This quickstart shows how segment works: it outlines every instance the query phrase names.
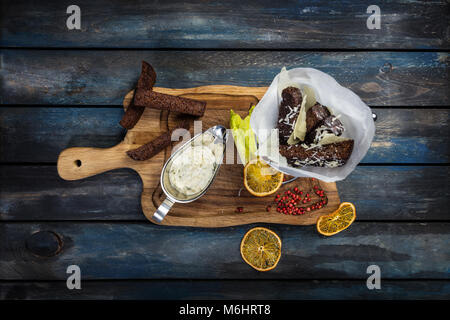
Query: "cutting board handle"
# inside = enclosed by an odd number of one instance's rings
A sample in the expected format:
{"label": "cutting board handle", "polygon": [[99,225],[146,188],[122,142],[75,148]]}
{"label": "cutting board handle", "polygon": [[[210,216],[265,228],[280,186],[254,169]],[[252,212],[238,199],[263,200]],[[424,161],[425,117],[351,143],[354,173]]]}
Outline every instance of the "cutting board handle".
{"label": "cutting board handle", "polygon": [[81,179],[112,170],[125,167],[124,164],[128,160],[125,152],[127,147],[121,143],[111,148],[98,148],[76,147],[66,149],[60,153],[57,163],[57,170],[60,177],[66,180],[76,180]]}

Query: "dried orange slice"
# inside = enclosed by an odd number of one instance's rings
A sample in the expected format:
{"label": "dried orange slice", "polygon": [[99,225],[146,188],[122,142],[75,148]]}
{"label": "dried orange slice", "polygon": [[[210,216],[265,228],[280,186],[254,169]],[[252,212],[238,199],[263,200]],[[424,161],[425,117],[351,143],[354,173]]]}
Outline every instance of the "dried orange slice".
{"label": "dried orange slice", "polygon": [[258,271],[268,271],[274,269],[280,260],[281,254],[281,241],[278,235],[269,229],[261,227],[257,227],[248,231],[243,237],[240,248],[241,255],[245,262]]}
{"label": "dried orange slice", "polygon": [[281,187],[283,180],[283,173],[276,170],[258,158],[251,161],[244,167],[244,183],[245,187],[252,195],[256,196],[261,197],[273,194]]}
{"label": "dried orange slice", "polygon": [[338,233],[342,231],[348,227],[352,224],[356,217],[356,212],[355,207],[352,203],[348,202],[344,202],[340,204],[338,209],[331,214],[319,217],[317,224],[317,229],[319,233],[326,236],[330,236]]}

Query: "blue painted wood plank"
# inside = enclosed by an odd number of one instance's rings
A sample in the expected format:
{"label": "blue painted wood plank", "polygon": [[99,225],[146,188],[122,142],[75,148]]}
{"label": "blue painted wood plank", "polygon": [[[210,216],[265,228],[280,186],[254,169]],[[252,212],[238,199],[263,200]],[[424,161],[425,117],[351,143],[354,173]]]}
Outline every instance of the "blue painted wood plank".
{"label": "blue painted wood plank", "polygon": [[[241,258],[239,247],[242,238],[252,225],[218,229],[203,229],[183,227],[163,227],[148,223],[100,223],[96,222],[76,223],[0,223],[0,280],[63,280],[67,279],[66,268],[73,264],[80,266],[84,280],[107,279],[280,279],[367,279],[366,268],[374,263],[379,266],[384,279],[450,279],[448,242],[450,241],[449,223],[373,223],[357,222],[340,234],[332,237],[324,237],[318,234],[314,226],[297,226],[273,225],[269,227],[280,236],[283,244],[281,258],[277,267],[269,272],[261,273],[248,266]],[[56,241],[62,249],[52,257],[39,256],[31,244],[39,231],[52,232],[55,238],[38,242],[41,250],[54,247]]]}
{"label": "blue painted wood plank", "polygon": [[237,299],[256,300],[316,300],[320,299],[333,300],[358,300],[365,299],[376,300],[380,299],[387,300],[395,299],[408,300],[448,300],[450,296],[450,283],[444,280],[438,281],[423,280],[407,281],[382,280],[380,290],[367,290],[366,280],[323,280],[305,281],[294,280],[284,281],[283,280],[241,280],[237,281],[217,280],[204,281],[200,280],[146,280],[132,281],[128,280],[112,281],[82,281],[82,290],[67,290],[65,281],[39,282],[22,281],[18,282],[0,282],[0,299],[55,300],[83,299],[146,300],[194,300],[198,299],[205,300],[233,300]]}
{"label": "blue painted wood plank", "polygon": [[[44,162],[55,163],[60,152],[65,148],[78,146],[83,147],[109,147],[118,144],[124,137],[125,131],[118,123],[124,111],[121,107],[111,108],[69,108],[47,107],[15,107],[0,107],[0,162]],[[372,145],[363,161],[365,163],[450,163],[450,148],[448,132],[450,111],[446,109],[380,109],[374,108],[374,112],[379,116],[376,122],[376,134]]]}
{"label": "blue painted wood plank", "polygon": [[[37,220],[53,221],[76,220],[84,221],[109,220],[146,221],[141,209],[140,200],[142,184],[136,173],[130,170],[118,170],[78,181],[64,181],[57,175],[56,166],[0,166],[0,221]],[[354,203],[357,209],[358,221],[374,221],[415,220],[420,221],[449,220],[448,209],[450,205],[450,190],[441,186],[446,185],[450,172],[450,167],[390,166],[359,166],[346,180],[338,183],[338,189],[341,200]]]}
{"label": "blue painted wood plank", "polygon": [[349,88],[361,97],[363,101],[372,106],[450,106],[449,54],[436,52],[310,52],[288,51],[169,51],[133,50],[129,51],[75,50],[22,50],[2,49],[0,53],[2,64],[0,75],[2,82],[0,89],[0,104],[57,105],[120,105],[125,94],[134,87],[140,72],[141,61],[145,60],[153,64],[158,75],[156,85],[161,87],[182,88],[216,84],[225,84],[245,86],[268,86],[281,68],[310,67],[319,69],[331,75],[342,85]]}
{"label": "blue painted wood plank", "polygon": [[112,108],[64,108],[0,107],[0,128],[1,132],[0,141],[0,159],[4,162],[56,162],[59,153],[64,149],[70,146],[112,147],[124,139],[126,131],[118,124],[124,112],[122,107]]}
{"label": "blue painted wood plank", "polygon": [[217,2],[191,1],[144,1],[95,1],[79,0],[75,3],[81,8],[81,30],[68,30],[66,26],[66,8],[70,4],[54,0],[37,2],[28,0],[2,2],[0,14],[0,45],[12,47],[62,47],[155,48],[295,48],[337,48],[414,49],[449,48],[449,21],[447,15],[449,4],[445,1],[376,1],[381,10],[381,30],[369,30],[365,24],[369,16],[367,9],[370,4],[366,1],[315,1],[311,0],[287,1],[239,1],[233,0]]}

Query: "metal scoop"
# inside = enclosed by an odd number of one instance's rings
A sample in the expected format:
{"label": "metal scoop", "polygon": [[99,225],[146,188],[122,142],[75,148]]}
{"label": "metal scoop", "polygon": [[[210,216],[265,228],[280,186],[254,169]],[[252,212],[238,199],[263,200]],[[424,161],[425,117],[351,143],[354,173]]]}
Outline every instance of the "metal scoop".
{"label": "metal scoop", "polygon": [[[160,180],[162,189],[166,195],[166,199],[161,204],[153,215],[151,219],[159,223],[160,223],[170,210],[174,203],[187,203],[195,201],[205,194],[212,184],[218,172],[225,153],[225,148],[228,136],[226,128],[220,125],[213,126],[204,132],[196,135],[182,146],[174,153],[172,154],[163,167]],[[183,153],[183,151],[195,144],[197,139],[201,139],[203,134],[209,132],[214,137],[213,144],[222,144],[222,153],[219,161],[216,161],[214,172],[211,176],[210,180],[204,189],[192,195],[185,195],[176,190],[171,184],[169,177],[169,171],[174,160]]]}

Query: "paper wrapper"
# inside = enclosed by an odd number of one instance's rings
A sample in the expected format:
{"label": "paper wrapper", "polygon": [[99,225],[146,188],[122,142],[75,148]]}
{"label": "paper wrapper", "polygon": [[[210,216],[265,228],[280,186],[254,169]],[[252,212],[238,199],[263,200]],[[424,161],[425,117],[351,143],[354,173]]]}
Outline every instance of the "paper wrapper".
{"label": "paper wrapper", "polygon": [[[366,154],[372,142],[375,132],[375,128],[371,110],[357,95],[350,90],[338,84],[334,78],[318,70],[311,68],[297,68],[282,72],[275,77],[267,91],[255,108],[251,117],[250,124],[258,139],[259,145],[259,155],[274,168],[287,174],[297,177],[313,177],[328,182],[343,180],[351,173]],[[305,166],[297,168],[289,166],[286,159],[279,154],[277,122],[279,106],[281,101],[281,93],[284,88],[291,85],[302,88],[308,87],[313,89],[316,100],[330,109],[331,113],[337,116],[344,126],[345,130],[342,137],[354,139],[354,147],[351,156],[345,165],[334,168]]]}

